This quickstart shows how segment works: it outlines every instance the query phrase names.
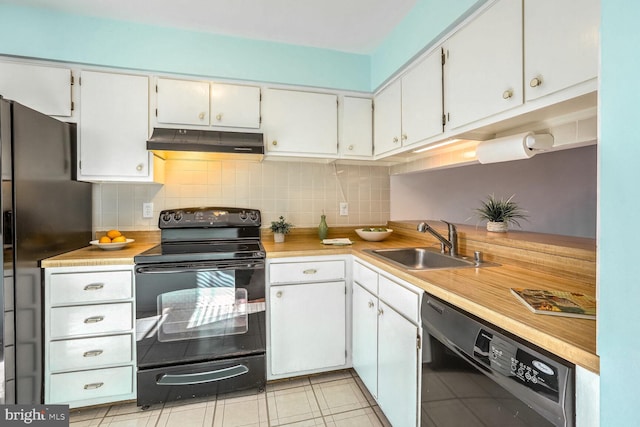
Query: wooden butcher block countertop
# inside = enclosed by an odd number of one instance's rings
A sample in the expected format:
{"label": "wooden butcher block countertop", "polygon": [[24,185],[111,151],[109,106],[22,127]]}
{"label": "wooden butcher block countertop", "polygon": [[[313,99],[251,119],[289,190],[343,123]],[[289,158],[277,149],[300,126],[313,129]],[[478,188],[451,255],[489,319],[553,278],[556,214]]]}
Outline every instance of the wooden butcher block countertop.
{"label": "wooden butcher block countertop", "polygon": [[[417,221],[389,222],[388,227],[394,229],[394,233],[383,242],[367,242],[358,237],[352,228],[331,228],[329,238],[348,237],[354,244],[347,246],[322,245],[314,229],[294,229],[284,243],[274,243],[269,230],[263,230],[263,242],[268,258],[351,254],[477,316],[546,350],[595,373],[599,373],[599,358],[596,353],[596,321],[532,313],[509,292],[511,287],[573,291],[595,296],[595,275],[596,261],[595,240],[525,232],[489,233],[479,227],[458,225],[459,253],[471,256],[476,249],[482,251],[484,260],[499,264],[491,267],[424,271],[410,271],[393,265],[364,251],[370,249],[424,246],[439,247],[438,243],[431,235],[416,232]],[[42,261],[42,267],[82,266],[116,264],[132,264],[135,255],[157,244],[159,235],[150,234],[139,238],[123,250],[111,252],[92,247],[81,249]],[[430,225],[446,236],[446,227],[441,227],[437,221],[431,221]]]}

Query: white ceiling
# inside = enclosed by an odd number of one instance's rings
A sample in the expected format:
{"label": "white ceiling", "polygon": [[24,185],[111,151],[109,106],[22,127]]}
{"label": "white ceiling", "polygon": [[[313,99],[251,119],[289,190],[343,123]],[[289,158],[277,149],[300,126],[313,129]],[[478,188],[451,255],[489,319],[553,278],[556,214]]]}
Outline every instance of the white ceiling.
{"label": "white ceiling", "polygon": [[5,3],[14,3],[19,5],[40,7],[77,14],[220,34],[247,38],[331,49],[354,53],[371,53],[402,19],[415,4],[415,0],[123,0],[4,0]]}

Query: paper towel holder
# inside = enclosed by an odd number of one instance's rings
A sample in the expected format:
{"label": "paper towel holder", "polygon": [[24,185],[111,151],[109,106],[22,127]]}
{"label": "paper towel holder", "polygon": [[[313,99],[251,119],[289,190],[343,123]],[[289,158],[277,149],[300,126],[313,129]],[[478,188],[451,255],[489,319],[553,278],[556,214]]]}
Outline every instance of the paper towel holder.
{"label": "paper towel holder", "polygon": [[479,162],[483,164],[502,162],[532,158],[537,153],[551,149],[554,144],[554,139],[553,135],[547,133],[535,134],[530,131],[493,139],[480,142],[476,148],[476,156]]}
{"label": "paper towel holder", "polygon": [[548,150],[552,148],[554,144],[554,138],[552,134],[535,134],[531,132],[525,138],[525,143],[528,148],[534,151],[544,151]]}

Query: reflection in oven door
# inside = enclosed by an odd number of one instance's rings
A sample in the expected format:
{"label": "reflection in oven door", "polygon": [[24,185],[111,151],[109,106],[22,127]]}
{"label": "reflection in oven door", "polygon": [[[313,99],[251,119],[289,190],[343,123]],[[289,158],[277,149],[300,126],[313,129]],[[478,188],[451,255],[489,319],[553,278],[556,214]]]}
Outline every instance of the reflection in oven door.
{"label": "reflection in oven door", "polygon": [[[255,387],[258,381],[263,387],[266,380],[264,366],[265,344],[264,260],[212,262],[181,264],[148,264],[136,267],[136,321],[138,376],[138,405],[157,403],[158,396],[181,396],[212,395],[227,389],[232,390]],[[177,369],[181,377],[174,373],[167,373]]]}

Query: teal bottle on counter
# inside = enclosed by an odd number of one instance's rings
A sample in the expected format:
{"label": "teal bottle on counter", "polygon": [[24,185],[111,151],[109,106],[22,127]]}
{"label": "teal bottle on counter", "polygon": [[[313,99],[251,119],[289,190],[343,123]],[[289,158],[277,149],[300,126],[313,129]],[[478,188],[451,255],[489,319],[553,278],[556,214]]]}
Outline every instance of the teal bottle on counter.
{"label": "teal bottle on counter", "polygon": [[321,241],[327,238],[329,229],[327,224],[326,221],[326,215],[322,214],[324,215],[321,215],[321,220],[318,229],[318,235]]}

